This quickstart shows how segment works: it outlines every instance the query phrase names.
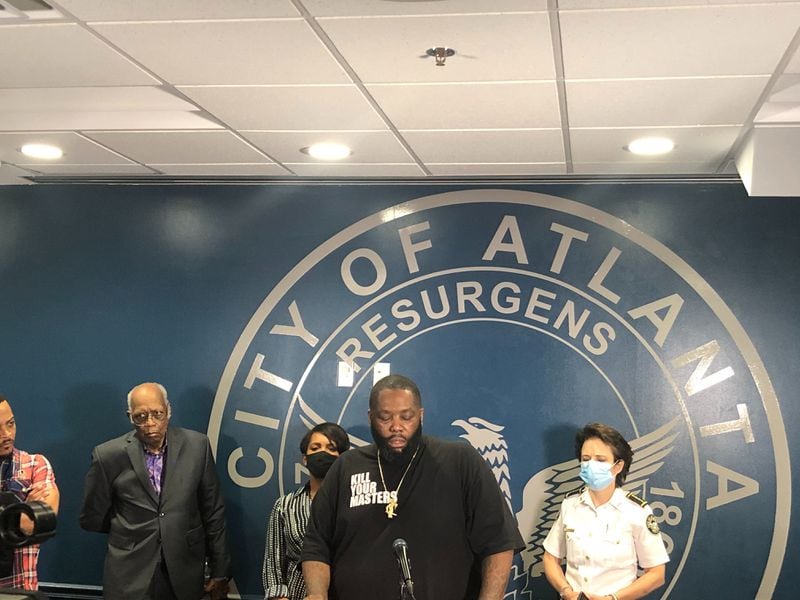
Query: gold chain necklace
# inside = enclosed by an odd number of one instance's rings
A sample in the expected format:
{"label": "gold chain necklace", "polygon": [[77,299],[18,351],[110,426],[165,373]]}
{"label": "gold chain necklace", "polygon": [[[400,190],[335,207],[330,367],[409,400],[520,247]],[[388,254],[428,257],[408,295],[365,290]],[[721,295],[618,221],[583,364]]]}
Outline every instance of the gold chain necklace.
{"label": "gold chain necklace", "polygon": [[[391,519],[396,516],[398,505],[398,497],[400,488],[413,463],[419,449],[419,445],[411,458],[411,459],[402,476],[396,490],[393,492],[395,496],[390,499],[385,508],[387,518]],[[377,452],[377,459],[381,481],[385,491],[390,493],[386,484],[382,468],[380,454],[380,449]]]}

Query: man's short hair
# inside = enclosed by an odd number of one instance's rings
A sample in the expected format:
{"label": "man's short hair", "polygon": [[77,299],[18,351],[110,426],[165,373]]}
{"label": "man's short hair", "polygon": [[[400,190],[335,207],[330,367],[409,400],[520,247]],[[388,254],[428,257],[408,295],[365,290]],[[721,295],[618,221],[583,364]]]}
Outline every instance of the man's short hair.
{"label": "man's short hair", "polygon": [[418,407],[422,407],[421,395],[418,387],[414,381],[404,375],[396,374],[391,374],[384,377],[374,384],[370,392],[369,401],[369,409],[372,410],[376,409],[379,396],[382,391],[389,389],[395,389],[406,390],[411,392]]}
{"label": "man's short hair", "polygon": [[585,441],[589,439],[596,438],[611,447],[615,461],[622,460],[624,462],[622,470],[616,477],[616,481],[617,487],[621,487],[627,477],[634,453],[628,442],[624,438],[617,430],[608,425],[600,423],[589,423],[577,432],[575,438],[575,448],[576,458],[581,462],[582,452],[582,447]]}
{"label": "man's short hair", "polygon": [[171,418],[171,406],[168,397],[167,391],[163,385],[155,382],[143,382],[133,387],[127,394],[127,402],[128,412],[132,413],[132,395],[135,389],[143,385],[153,385],[158,388],[162,396],[167,412],[167,418]]}
{"label": "man's short hair", "polygon": [[340,454],[346,451],[350,448],[350,441],[348,435],[344,429],[337,424],[329,422],[325,422],[315,426],[304,435],[300,443],[300,448],[301,454],[305,455],[307,451],[312,437],[314,433],[320,433],[333,442],[337,450]]}
{"label": "man's short hair", "polygon": [[5,396],[4,394],[0,393],[0,403],[4,402],[8,402],[8,400]]}

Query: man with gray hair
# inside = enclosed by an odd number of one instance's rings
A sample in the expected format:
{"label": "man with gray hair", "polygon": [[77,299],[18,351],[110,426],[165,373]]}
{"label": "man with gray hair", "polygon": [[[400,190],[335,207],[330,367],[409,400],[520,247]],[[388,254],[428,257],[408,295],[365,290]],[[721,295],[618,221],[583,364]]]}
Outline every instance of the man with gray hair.
{"label": "man with gray hair", "polygon": [[[92,463],[86,478],[80,522],[83,529],[109,534],[104,573],[104,599],[132,598],[152,600],[196,600],[207,592],[214,600],[227,595],[230,561],[227,546],[223,502],[209,442],[206,436],[193,431],[169,426],[171,409],[165,387],[149,382],[136,385],[128,395],[128,416],[134,428],[131,432],[95,447],[92,453]],[[204,568],[207,560],[211,579],[204,586]]]}

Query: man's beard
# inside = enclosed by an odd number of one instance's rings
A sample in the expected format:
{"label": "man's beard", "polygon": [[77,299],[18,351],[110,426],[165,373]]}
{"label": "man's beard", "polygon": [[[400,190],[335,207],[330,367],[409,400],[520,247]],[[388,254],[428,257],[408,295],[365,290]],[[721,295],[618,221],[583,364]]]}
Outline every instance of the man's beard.
{"label": "man's beard", "polygon": [[382,437],[371,422],[370,425],[371,433],[376,445],[379,453],[382,460],[388,463],[399,464],[404,464],[409,461],[419,446],[422,434],[422,423],[420,422],[418,428],[407,441],[406,446],[400,451],[392,449],[388,444],[388,438]]}

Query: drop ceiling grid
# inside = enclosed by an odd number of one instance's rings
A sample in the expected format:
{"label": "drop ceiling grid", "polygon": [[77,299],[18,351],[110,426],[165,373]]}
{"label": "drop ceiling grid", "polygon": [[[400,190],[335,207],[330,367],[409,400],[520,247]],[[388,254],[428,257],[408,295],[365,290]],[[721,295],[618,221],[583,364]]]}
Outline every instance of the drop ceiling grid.
{"label": "drop ceiling grid", "polygon": [[25,143],[53,143],[61,147],[64,152],[63,164],[96,164],[100,165],[119,164],[134,164],[132,161],[84,136],[76,132],[30,131],[32,132],[0,132],[0,162],[18,166],[27,165],[37,170],[41,167],[52,163],[36,163],[19,152],[19,148]]}
{"label": "drop ceiling grid", "polygon": [[[547,12],[534,13],[427,16],[316,19],[341,54],[365,84],[467,81],[520,81],[551,80],[555,77]],[[448,58],[444,68],[435,66],[434,59],[426,54],[427,49],[435,46],[452,47],[456,54]]]}
{"label": "drop ceiling grid", "polygon": [[274,132],[243,131],[243,135],[251,142],[282,163],[312,163],[317,162],[310,156],[299,151],[319,141],[344,144],[354,149],[350,156],[336,163],[341,165],[349,163],[381,163],[390,164],[394,163],[413,164],[414,160],[406,151],[390,131],[359,132],[337,131],[315,132],[292,131]]}
{"label": "drop ceiling grid", "polygon": [[144,64],[160,77],[175,85],[235,85],[348,83],[349,78],[304,20],[296,18],[271,20],[138,22],[132,23],[89,23],[90,27],[134,59]]}
{"label": "drop ceiling grid", "polygon": [[[519,143],[521,132],[533,129],[559,129],[561,125],[554,79],[553,53],[547,12],[526,12],[515,14],[490,14],[323,18],[317,21],[403,139],[426,166],[433,160],[449,164],[460,163],[460,172],[469,171],[472,163],[476,173],[487,172],[485,162],[533,163],[541,160],[529,143]],[[480,136],[483,151],[458,152],[447,147],[462,144],[458,132],[469,133],[485,130]],[[454,47],[456,52],[443,67],[436,67],[432,57],[426,56],[425,49],[437,44]],[[442,147],[433,152],[426,144],[428,139],[442,140]],[[560,154],[555,160],[563,164],[563,145],[559,142]],[[497,155],[487,161],[485,155],[487,151]]]}
{"label": "drop ceiling grid", "polygon": [[119,0],[109,1],[87,0],[56,0],[53,4],[62,7],[83,21],[122,21],[200,19],[231,19],[297,17],[298,13],[290,0],[269,0],[268,2],[248,0],[184,0]]}
{"label": "drop ceiling grid", "polygon": [[[99,172],[109,167],[105,153],[134,171],[143,167],[124,158],[130,156],[159,171],[179,175],[206,168],[225,174],[275,174],[365,176],[425,175],[401,139],[433,175],[484,175],[564,173],[564,149],[559,128],[568,125],[575,174],[605,167],[610,172],[715,172],[714,162],[731,150],[731,135],[748,116],[800,23],[800,1],[729,0],[654,0],[644,9],[640,0],[559,0],[555,14],[546,0],[443,0],[435,2],[380,2],[373,0],[277,0],[255,3],[250,0],[140,0],[97,3],[93,0],[55,0],[73,22],[0,25],[0,129],[33,125],[52,131],[67,127],[76,134],[106,130],[101,156],[75,147],[68,153],[81,164],[64,165],[64,171],[77,172],[96,160]],[[105,116],[98,101],[93,116],[76,117],[55,107],[39,117],[20,103],[32,88],[78,89],[92,86],[114,90],[120,97]],[[318,133],[328,137],[333,133],[356,141],[355,154],[343,163],[318,165],[297,151]],[[621,149],[631,135],[647,132],[677,135],[677,152],[658,160],[639,160]],[[178,143],[164,156],[137,146],[137,133],[126,126],[142,129],[187,129],[180,138],[194,140],[184,148]],[[139,113],[125,102],[123,86],[162,92],[182,107],[173,113],[152,110],[146,100]],[[553,54],[563,51],[565,98],[570,123],[561,123]],[[441,43],[459,51],[443,69],[422,56],[426,47]],[[201,141],[214,128],[228,140],[216,153]],[[23,99],[3,109],[3,90],[19,88]],[[549,21],[556,14],[563,48],[553,48]],[[11,153],[13,165],[23,160],[0,133],[0,153]],[[785,68],[787,73],[800,71],[797,53]],[[11,167],[6,164],[0,179],[8,178]],[[41,168],[58,173],[57,163]]]}
{"label": "drop ceiling grid", "polygon": [[[781,3],[756,6],[682,6],[628,10],[595,10],[561,11],[560,18],[570,122],[570,140],[576,172],[590,171],[598,164],[620,164],[634,171],[643,164],[657,172],[670,172],[672,168],[689,163],[684,156],[702,148],[710,154],[696,168],[712,173],[718,170],[713,158],[723,161],[737,137],[731,134],[711,136],[705,127],[712,125],[742,125],[753,108],[800,20],[800,3]],[[676,151],[658,161],[636,157],[622,149],[633,139],[646,133],[678,137]],[[597,5],[591,2],[571,2],[572,7]],[[684,126],[679,132],[673,126]],[[598,129],[590,133],[581,130]]]}
{"label": "drop ceiling grid", "polygon": [[333,2],[329,0],[297,0],[295,4],[302,4],[314,17],[398,16],[435,15],[524,12],[547,10],[548,0],[438,0],[430,2],[388,1],[380,2],[373,0],[337,0]]}
{"label": "drop ceiling grid", "polygon": [[158,82],[106,44],[78,25],[71,23],[57,24],[38,23],[21,25],[0,25],[2,40],[0,47],[0,88],[48,88],[61,87],[154,85]]}
{"label": "drop ceiling grid", "polygon": [[146,165],[159,163],[174,164],[209,163],[268,163],[273,162],[230,131],[153,131],[129,132],[97,131],[85,133],[91,138],[102,144],[115,149],[134,160]]}

